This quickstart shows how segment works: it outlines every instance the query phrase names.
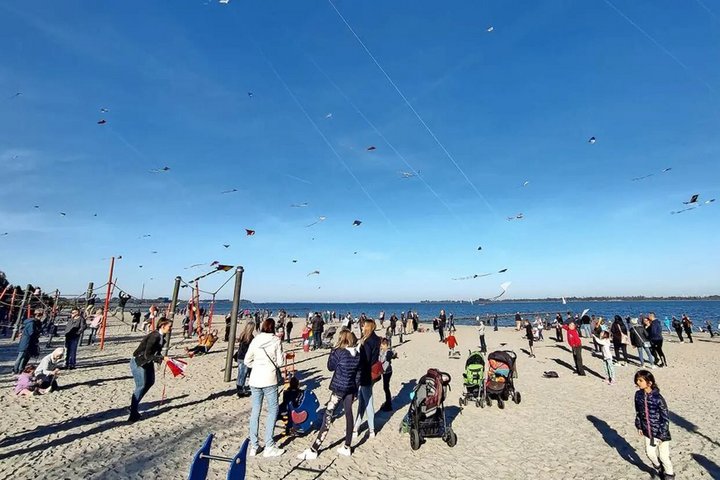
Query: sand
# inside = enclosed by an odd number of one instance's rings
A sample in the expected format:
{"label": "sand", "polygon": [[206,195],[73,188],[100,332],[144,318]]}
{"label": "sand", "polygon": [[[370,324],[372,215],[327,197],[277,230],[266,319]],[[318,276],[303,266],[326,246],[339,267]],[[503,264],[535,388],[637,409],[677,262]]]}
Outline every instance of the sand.
{"label": "sand", "polygon": [[[462,326],[457,332],[462,358],[448,359],[448,349],[433,332],[410,334],[398,349],[391,386],[395,393],[433,366],[451,373],[453,381],[445,409],[459,440],[453,449],[439,439],[429,439],[417,452],[410,449],[409,436],[398,431],[409,401],[406,391],[394,401],[396,411],[376,413],[377,438],[371,440],[362,435],[351,458],[339,457],[335,451],[344,436],[344,419],[334,423],[319,459],[301,465],[326,470],[319,478],[405,478],[434,480],[439,478],[552,479],[647,479],[649,463],[633,423],[634,366],[616,367],[618,384],[610,386],[597,376],[604,373],[602,361],[585,350],[585,364],[593,373],[578,378],[568,368],[573,360],[565,345],[550,339],[536,343],[534,360],[521,351],[528,343],[510,327],[487,332],[488,349],[512,349],[519,354],[516,388],[522,395],[522,404],[508,403],[505,409],[469,406],[461,409],[458,402],[467,350],[477,348],[476,329]],[[127,361],[143,334],[129,333],[129,327],[113,318],[104,352],[96,346],[80,347],[78,369],[61,373],[62,391],[41,397],[19,398],[10,392],[15,380],[10,372],[17,348],[6,339],[0,340],[0,406],[3,434],[0,443],[0,479],[47,478],[51,479],[186,478],[191,458],[209,432],[215,433],[214,454],[232,456],[248,433],[250,400],[236,398],[234,383],[222,382],[226,343],[220,341],[209,355],[191,359],[186,379],[178,379],[158,373],[156,383],[141,406],[147,418],[133,425],[126,423],[128,403],[134,386]],[[679,478],[720,478],[720,409],[717,383],[719,340],[699,333],[694,344],[682,344],[666,335],[666,354],[671,367],[654,371],[671,411],[672,457]],[[295,457],[313,441],[314,436],[278,440],[288,451],[280,458],[268,459],[248,458],[248,478],[314,479],[319,474],[293,469],[302,463]],[[328,351],[303,353],[294,341],[300,377],[313,386],[322,403],[327,400],[330,375],[325,366]],[[224,463],[212,462],[208,479],[225,479],[227,469]],[[170,355],[181,355],[184,346],[195,344],[190,340],[173,343]],[[546,369],[558,371],[559,379],[541,378]],[[382,386],[375,386],[376,409],[381,404]],[[167,400],[159,406],[164,384]]]}

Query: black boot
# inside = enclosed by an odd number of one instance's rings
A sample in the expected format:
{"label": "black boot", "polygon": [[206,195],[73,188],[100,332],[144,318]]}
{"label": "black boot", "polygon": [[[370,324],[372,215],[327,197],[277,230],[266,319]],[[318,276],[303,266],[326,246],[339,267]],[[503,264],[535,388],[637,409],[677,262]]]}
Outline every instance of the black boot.
{"label": "black boot", "polygon": [[133,423],[142,419],[142,417],[139,412],[138,410],[139,402],[137,402],[134,395],[131,398],[130,414],[128,418],[128,422]]}

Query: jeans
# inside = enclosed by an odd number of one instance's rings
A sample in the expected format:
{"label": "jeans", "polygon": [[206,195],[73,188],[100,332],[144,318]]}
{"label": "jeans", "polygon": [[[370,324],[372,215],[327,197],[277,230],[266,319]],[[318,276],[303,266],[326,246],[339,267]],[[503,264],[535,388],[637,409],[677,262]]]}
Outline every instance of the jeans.
{"label": "jeans", "polygon": [[145,395],[153,385],[155,381],[155,374],[153,362],[151,362],[141,368],[133,357],[130,362],[130,368],[135,384],[135,388],[131,402],[131,415],[137,415],[140,402]]}
{"label": "jeans", "polygon": [[345,447],[351,447],[353,427],[353,417],[352,412],[353,394],[346,394],[342,396],[332,393],[330,399],[326,405],[325,412],[323,418],[323,422],[316,439],[312,444],[311,449],[318,454],[321,444],[325,439],[333,419],[334,412],[338,405],[342,404],[344,407],[346,424]]}
{"label": "jeans", "polygon": [[238,370],[237,383],[237,388],[245,388],[246,384],[248,369],[246,365],[243,360],[239,360]]}
{"label": "jeans", "polygon": [[263,398],[267,399],[267,409],[265,439],[265,449],[274,446],[274,429],[278,414],[278,388],[276,384],[271,386],[259,388],[251,386],[251,394],[252,406],[249,429],[250,435],[250,446],[254,448],[259,448],[258,437],[259,423],[263,400]]}
{"label": "jeans", "polygon": [[27,364],[30,358],[30,353],[26,350],[24,351],[19,351],[15,364],[14,363],[13,373],[17,374],[21,373]]}
{"label": "jeans", "polygon": [[583,337],[590,337],[591,335],[591,326],[588,324],[582,324],[581,327],[581,333]]}
{"label": "jeans", "polygon": [[358,411],[354,424],[355,422],[354,430],[358,432],[363,413],[367,416],[368,429],[371,432],[375,433],[374,424],[374,418],[375,412],[373,402],[373,389],[372,385],[364,386],[361,385],[359,389],[358,400]]}
{"label": "jeans", "polygon": [[646,453],[655,468],[658,468],[661,463],[666,475],[673,475],[674,471],[673,466],[670,460],[669,441],[662,441],[655,439],[655,446],[652,447],[650,438],[644,437],[646,448]]}
{"label": "jeans", "polygon": [[644,357],[643,353],[646,353],[649,362],[652,366],[655,362],[655,360],[649,348],[642,346],[637,348],[639,360],[641,366],[644,366]]}
{"label": "jeans", "polygon": [[322,344],[322,332],[320,331],[313,331],[313,348],[316,349],[321,348]]}
{"label": "jeans", "polygon": [[66,337],[65,344],[67,356],[66,365],[69,368],[75,368],[76,364],[76,358],[78,345],[80,341],[80,336],[69,336],[71,337]]}

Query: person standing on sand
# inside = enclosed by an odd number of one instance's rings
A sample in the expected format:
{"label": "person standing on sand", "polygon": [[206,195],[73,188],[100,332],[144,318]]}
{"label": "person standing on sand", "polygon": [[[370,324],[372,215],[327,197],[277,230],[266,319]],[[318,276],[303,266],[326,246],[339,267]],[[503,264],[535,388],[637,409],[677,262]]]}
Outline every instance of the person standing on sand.
{"label": "person standing on sand", "polygon": [[86,327],[85,319],[80,314],[79,309],[73,308],[71,312],[71,317],[68,321],[65,327],[65,348],[67,353],[66,366],[67,369],[76,369],[76,362],[77,350],[82,334]]}
{"label": "person standing on sand", "polygon": [[[627,343],[629,342],[627,329],[620,315],[615,315],[610,330],[615,356],[615,361],[620,363],[621,367],[622,366],[629,362],[627,354]],[[622,352],[623,360],[620,360],[620,352]]]}
{"label": "person standing on sand", "polygon": [[667,367],[667,362],[665,356],[662,350],[663,343],[662,328],[659,321],[655,317],[654,312],[650,312],[644,320],[645,328],[648,335],[647,335],[651,345],[651,350],[655,358],[655,364],[661,361],[660,367]]}
{"label": "person standing on sand", "polygon": [[363,326],[363,335],[360,344],[360,374],[358,400],[358,412],[354,422],[353,433],[354,438],[358,436],[359,429],[363,414],[367,417],[367,421],[370,439],[375,438],[375,428],[374,419],[375,413],[373,399],[373,388],[372,367],[379,361],[380,347],[380,339],[375,333],[375,321],[368,319]]}
{"label": "person standing on sand", "polygon": [[525,335],[528,341],[529,349],[529,356],[532,358],[536,358],[533,349],[534,339],[532,323],[528,319],[525,323]]}
{"label": "person standing on sand", "polygon": [[161,354],[165,336],[170,332],[172,326],[172,322],[164,317],[159,320],[157,330],[151,332],[144,337],[135,351],[130,361],[130,369],[135,382],[135,390],[131,398],[130,413],[128,420],[131,423],[142,419],[139,410],[140,402],[155,382],[155,376],[154,363],[160,363],[169,359]]}
{"label": "person standing on sand", "polygon": [[683,314],[682,319],[682,326],[686,336],[688,338],[690,343],[693,343],[692,332],[692,327],[693,323],[687,315]]}
{"label": "person standing on sand", "polygon": [[711,338],[714,338],[714,335],[712,323],[710,320],[707,320],[705,324],[706,328],[706,329],[710,335]]}
{"label": "person standing on sand", "polygon": [[677,318],[673,316],[672,319],[672,325],[681,343],[684,342],[682,331],[682,324]]}
{"label": "person standing on sand", "polygon": [[521,329],[522,325],[522,316],[520,315],[520,311],[515,314],[515,330],[518,331]]}
{"label": "person standing on sand", "polygon": [[36,310],[33,317],[29,317],[25,319],[22,325],[22,334],[18,346],[18,354],[13,369],[13,374],[20,374],[24,369],[31,357],[38,357],[40,353],[39,341],[41,333],[42,325],[41,320],[43,316],[42,310]]}
{"label": "person standing on sand", "polygon": [[485,328],[486,328],[484,323],[480,318],[478,315],[477,320],[479,321],[478,332],[480,344],[480,350],[482,353],[486,353],[487,349],[487,347],[485,337]]}
{"label": "person standing on sand", "polygon": [[245,324],[245,325],[241,334],[237,339],[237,343],[238,349],[236,353],[236,359],[238,362],[238,373],[236,386],[237,390],[237,394],[239,398],[245,397],[250,395],[250,391],[246,384],[248,373],[248,368],[244,361],[250,344],[254,338],[255,326],[254,322],[250,321]]}
{"label": "person standing on sand", "polygon": [[569,324],[562,327],[566,332],[567,341],[572,350],[576,371],[579,376],[585,376],[585,373],[582,358],[582,342],[577,329],[575,322],[571,321]]}
{"label": "person standing on sand", "polygon": [[447,318],[444,309],[440,309],[440,314],[438,318],[438,330],[440,338],[439,342],[444,342],[445,339],[444,330],[447,323]]}
{"label": "person standing on sand", "polygon": [[655,360],[650,350],[650,345],[645,328],[639,325],[637,319],[633,318],[631,321],[631,328],[629,331],[630,340],[632,345],[636,347],[641,368],[644,368],[644,353],[652,369],[656,369]]}
{"label": "person standing on sand", "polygon": [[562,330],[563,322],[562,316],[559,312],[555,318],[555,322],[554,324],[556,332],[556,341],[561,342],[563,341],[563,328]]}
{"label": "person standing on sand", "polygon": [[601,346],[603,357],[607,375],[607,382],[610,386],[614,384],[615,374],[612,355],[610,349],[611,340],[610,339],[610,335],[608,331],[603,331],[598,334],[593,335],[594,340]]}
{"label": "person standing on sand", "polygon": [[286,343],[290,343],[290,338],[293,327],[292,317],[288,317],[288,318],[285,324],[286,334]]}
{"label": "person standing on sand", "polygon": [[256,456],[259,449],[258,433],[260,416],[263,400],[267,400],[267,406],[264,457],[274,457],[282,455],[285,451],[276,446],[274,440],[274,430],[279,408],[278,402],[279,368],[283,364],[284,356],[280,339],[275,334],[275,321],[271,317],[262,322],[261,331],[252,341],[249,346],[244,361],[245,365],[251,369],[249,379],[252,401],[252,406],[249,429],[250,443],[250,456]]}
{"label": "person standing on sand", "polygon": [[646,370],[639,370],[634,377],[634,382],[638,389],[634,396],[635,416],[635,426],[640,436],[644,438],[647,455],[660,478],[671,480],[675,480],[674,469],[670,457],[670,445],[671,437],[669,429],[669,412],[666,401],[662,395],[652,373]]}

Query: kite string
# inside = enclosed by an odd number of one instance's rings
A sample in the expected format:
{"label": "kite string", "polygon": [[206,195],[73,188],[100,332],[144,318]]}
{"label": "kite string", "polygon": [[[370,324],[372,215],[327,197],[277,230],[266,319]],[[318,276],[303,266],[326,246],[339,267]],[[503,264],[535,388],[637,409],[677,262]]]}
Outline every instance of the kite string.
{"label": "kite string", "polygon": [[692,70],[676,56],[652,36],[624,13],[609,0],[603,0],[608,5],[617,13],[655,45],[663,52],[694,77],[700,82],[704,84],[709,91],[714,94],[717,94],[716,90],[706,81]]}
{"label": "kite string", "polygon": [[346,26],[373,62],[400,96],[411,111],[441,149],[470,186],[493,214],[498,215],[487,200],[477,188],[444,145],[438,138],[389,75],[355,31],[331,0],[327,0],[342,21]]}
{"label": "kite string", "polygon": [[345,93],[329,76],[318,64],[312,57],[305,53],[306,55],[316,68],[326,79],[352,107],[355,111],[375,132],[390,148],[402,161],[411,171],[446,208],[456,219],[460,223],[462,223],[460,219],[452,209],[429,184],[407,160],[376,126]]}
{"label": "kite string", "polygon": [[383,210],[353,172],[334,147],[316,123],[312,118],[289,86],[284,80],[267,56],[261,46],[250,37],[249,37],[259,51],[260,51],[269,67],[299,108],[318,134],[319,134],[327,146],[332,152],[340,163],[355,181],[363,192],[385,219],[391,227],[392,227],[399,233],[399,231]]}

